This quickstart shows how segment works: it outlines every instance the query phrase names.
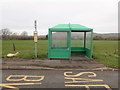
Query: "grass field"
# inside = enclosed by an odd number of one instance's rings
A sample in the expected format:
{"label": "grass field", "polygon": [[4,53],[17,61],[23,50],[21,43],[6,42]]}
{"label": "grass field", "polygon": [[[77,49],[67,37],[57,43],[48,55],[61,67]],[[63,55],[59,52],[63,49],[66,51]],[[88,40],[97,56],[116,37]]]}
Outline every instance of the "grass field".
{"label": "grass field", "polygon": [[[93,41],[93,59],[94,59],[100,62],[101,63],[105,64],[106,66],[115,68],[120,68],[120,67],[118,67],[118,41]],[[16,51],[20,52],[20,55],[16,57],[13,58],[17,58],[32,59],[34,59],[34,42],[31,40],[3,40],[2,43],[2,58],[6,58],[6,55],[9,53],[14,53],[13,48],[13,43],[15,43],[16,49]],[[47,42],[49,41],[45,40],[40,40],[38,43],[38,57],[39,59],[43,59],[47,58],[48,43]]]}

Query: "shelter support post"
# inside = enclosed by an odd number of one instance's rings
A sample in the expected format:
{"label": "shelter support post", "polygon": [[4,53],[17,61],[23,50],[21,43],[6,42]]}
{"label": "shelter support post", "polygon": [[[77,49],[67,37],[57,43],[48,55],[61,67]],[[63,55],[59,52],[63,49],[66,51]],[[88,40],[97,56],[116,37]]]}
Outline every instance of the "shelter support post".
{"label": "shelter support post", "polygon": [[86,48],[86,32],[84,32],[84,48]]}
{"label": "shelter support post", "polygon": [[[72,40],[72,39],[71,30],[69,33],[69,48],[71,53],[71,46],[72,42],[71,44]],[[71,55],[72,55],[70,52],[70,59],[69,57],[70,61],[72,59]]]}
{"label": "shelter support post", "polygon": [[90,44],[90,57],[88,58],[92,59],[92,53],[93,41],[93,31],[91,31]]}
{"label": "shelter support post", "polygon": [[50,59],[50,55],[49,54],[50,54],[51,42],[51,31],[49,29],[48,35],[48,59]]}

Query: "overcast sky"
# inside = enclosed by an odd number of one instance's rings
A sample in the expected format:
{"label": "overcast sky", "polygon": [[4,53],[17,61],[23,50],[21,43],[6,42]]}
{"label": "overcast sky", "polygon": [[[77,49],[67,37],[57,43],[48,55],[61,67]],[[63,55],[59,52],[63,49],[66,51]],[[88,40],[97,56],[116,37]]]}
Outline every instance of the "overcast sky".
{"label": "overcast sky", "polygon": [[0,14],[2,20],[0,20],[0,23],[3,25],[0,25],[0,29],[5,28],[9,28],[11,31],[19,33],[26,31],[30,34],[28,35],[32,35],[34,30],[34,20],[37,20],[37,24],[38,30],[39,35],[43,35],[48,33],[48,28],[58,24],[68,24],[69,22],[72,24],[80,24],[94,29],[94,32],[99,33],[114,33],[118,32],[118,1],[120,0],[0,0],[0,5],[1,9]]}

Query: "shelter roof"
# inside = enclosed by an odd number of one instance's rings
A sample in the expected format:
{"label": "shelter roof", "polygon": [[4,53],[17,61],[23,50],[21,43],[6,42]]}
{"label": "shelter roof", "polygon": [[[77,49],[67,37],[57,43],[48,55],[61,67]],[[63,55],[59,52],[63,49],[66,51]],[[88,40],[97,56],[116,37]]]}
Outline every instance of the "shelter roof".
{"label": "shelter roof", "polygon": [[51,28],[49,28],[49,30],[54,31],[68,31],[79,32],[83,32],[92,31],[94,29],[90,28],[89,28],[85,26],[78,24],[59,24]]}

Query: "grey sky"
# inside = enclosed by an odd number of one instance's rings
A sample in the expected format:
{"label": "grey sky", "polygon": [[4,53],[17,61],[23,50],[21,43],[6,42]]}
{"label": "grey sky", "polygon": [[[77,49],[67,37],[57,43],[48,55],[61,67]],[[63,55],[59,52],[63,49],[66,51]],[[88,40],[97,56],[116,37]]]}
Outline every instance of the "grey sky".
{"label": "grey sky", "polygon": [[0,7],[2,7],[1,12],[0,10],[0,15],[2,15],[1,20],[2,18],[2,24],[0,27],[0,29],[4,28],[8,28],[12,31],[14,32],[21,33],[22,31],[26,31],[31,35],[33,34],[34,26],[34,20],[37,20],[38,26],[38,33],[44,35],[42,34],[47,34],[48,30],[48,28],[58,24],[68,24],[69,22],[72,24],[80,24],[94,29],[94,32],[101,33],[111,33],[118,32],[118,1],[120,0],[1,0],[0,3]]}

